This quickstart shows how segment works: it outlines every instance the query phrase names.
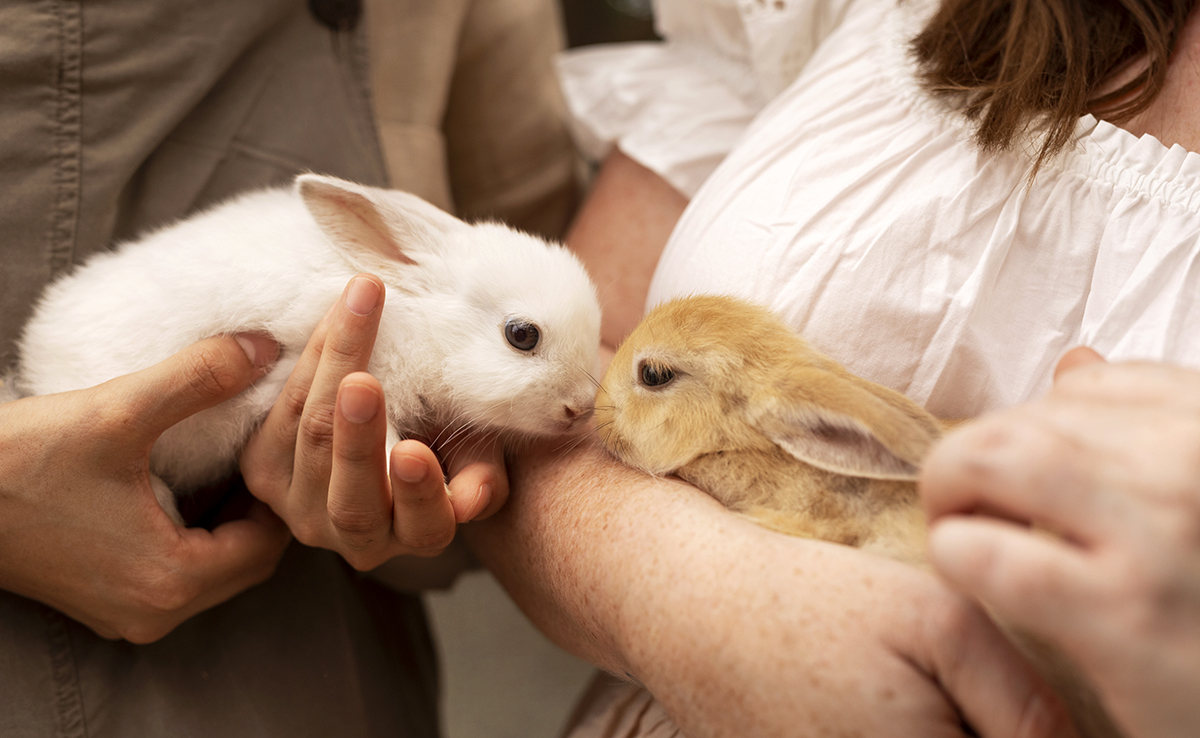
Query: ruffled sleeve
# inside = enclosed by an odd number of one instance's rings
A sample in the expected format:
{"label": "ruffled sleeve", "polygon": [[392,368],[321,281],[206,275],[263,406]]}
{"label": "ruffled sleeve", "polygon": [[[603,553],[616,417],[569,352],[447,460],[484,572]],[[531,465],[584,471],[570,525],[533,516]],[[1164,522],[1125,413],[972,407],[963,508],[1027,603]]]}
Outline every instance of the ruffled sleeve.
{"label": "ruffled sleeve", "polygon": [[576,141],[586,156],[598,162],[615,143],[628,155],[657,173],[689,198],[729,152],[760,109],[794,79],[818,43],[839,22],[851,0],[660,0],[656,5],[656,26],[665,41],[587,47],[562,54],[558,61],[559,77],[567,100]]}

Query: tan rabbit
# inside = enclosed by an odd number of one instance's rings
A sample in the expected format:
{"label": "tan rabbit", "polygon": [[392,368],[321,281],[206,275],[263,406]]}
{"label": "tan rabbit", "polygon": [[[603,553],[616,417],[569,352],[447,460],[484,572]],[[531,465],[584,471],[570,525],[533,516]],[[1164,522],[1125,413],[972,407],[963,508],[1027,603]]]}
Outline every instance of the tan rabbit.
{"label": "tan rabbit", "polygon": [[699,296],[674,301],[655,308],[620,347],[604,379],[596,401],[597,424],[604,443],[622,461],[656,475],[673,474],[697,486],[730,508],[780,532],[857,546],[914,563],[922,563],[925,527],[914,484],[921,460],[941,434],[941,423],[902,394],[859,378],[811,348],[786,325],[762,308],[725,296]]}
{"label": "tan rabbit", "polygon": [[[938,420],[901,394],[858,377],[813,349],[767,309],[725,296],[696,296],[668,302],[652,310],[619,348],[596,394],[597,430],[609,451],[628,464],[654,475],[675,475],[705,491],[731,509],[779,532],[855,546],[920,566],[928,566],[924,552],[926,525],[914,482],[922,460],[948,423]],[[1121,738],[1091,689],[1068,662],[1037,640],[1008,628],[1013,639],[1065,699],[1084,738]]]}

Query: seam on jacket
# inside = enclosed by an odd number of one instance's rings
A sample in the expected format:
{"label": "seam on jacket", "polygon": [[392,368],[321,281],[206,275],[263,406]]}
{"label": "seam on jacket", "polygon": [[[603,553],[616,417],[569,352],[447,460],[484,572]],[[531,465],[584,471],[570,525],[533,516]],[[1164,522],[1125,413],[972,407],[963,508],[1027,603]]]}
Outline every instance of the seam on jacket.
{"label": "seam on jacket", "polygon": [[56,95],[55,168],[54,179],[56,190],[49,235],[49,265],[53,277],[69,269],[74,255],[80,203],[82,139],[81,123],[82,49],[82,19],[81,0],[61,0],[57,4],[60,32],[59,64]]}
{"label": "seam on jacket", "polygon": [[48,607],[44,609],[47,628],[47,642],[52,664],[52,672],[55,688],[55,706],[57,721],[54,735],[58,738],[86,738],[87,734],[78,674],[65,616]]}

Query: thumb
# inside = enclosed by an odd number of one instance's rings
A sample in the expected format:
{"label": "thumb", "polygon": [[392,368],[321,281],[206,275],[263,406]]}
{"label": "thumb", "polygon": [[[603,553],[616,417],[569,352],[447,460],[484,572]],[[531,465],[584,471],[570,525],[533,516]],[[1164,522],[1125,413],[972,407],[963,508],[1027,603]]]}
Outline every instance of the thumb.
{"label": "thumb", "polygon": [[218,336],[199,341],[156,365],[117,380],[117,390],[124,394],[132,415],[139,421],[138,430],[146,440],[153,441],[164,431],[187,417],[235,396],[264,374],[277,357],[279,349],[274,340],[263,334],[244,333],[233,336]]}

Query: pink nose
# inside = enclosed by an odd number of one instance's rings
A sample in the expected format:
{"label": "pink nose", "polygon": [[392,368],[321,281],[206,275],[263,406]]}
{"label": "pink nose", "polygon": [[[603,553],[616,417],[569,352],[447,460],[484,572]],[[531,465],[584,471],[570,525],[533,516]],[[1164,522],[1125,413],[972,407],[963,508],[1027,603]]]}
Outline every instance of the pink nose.
{"label": "pink nose", "polygon": [[579,420],[585,420],[592,414],[593,408],[589,407],[581,409],[568,405],[563,406],[564,413],[567,419],[572,421]]}

